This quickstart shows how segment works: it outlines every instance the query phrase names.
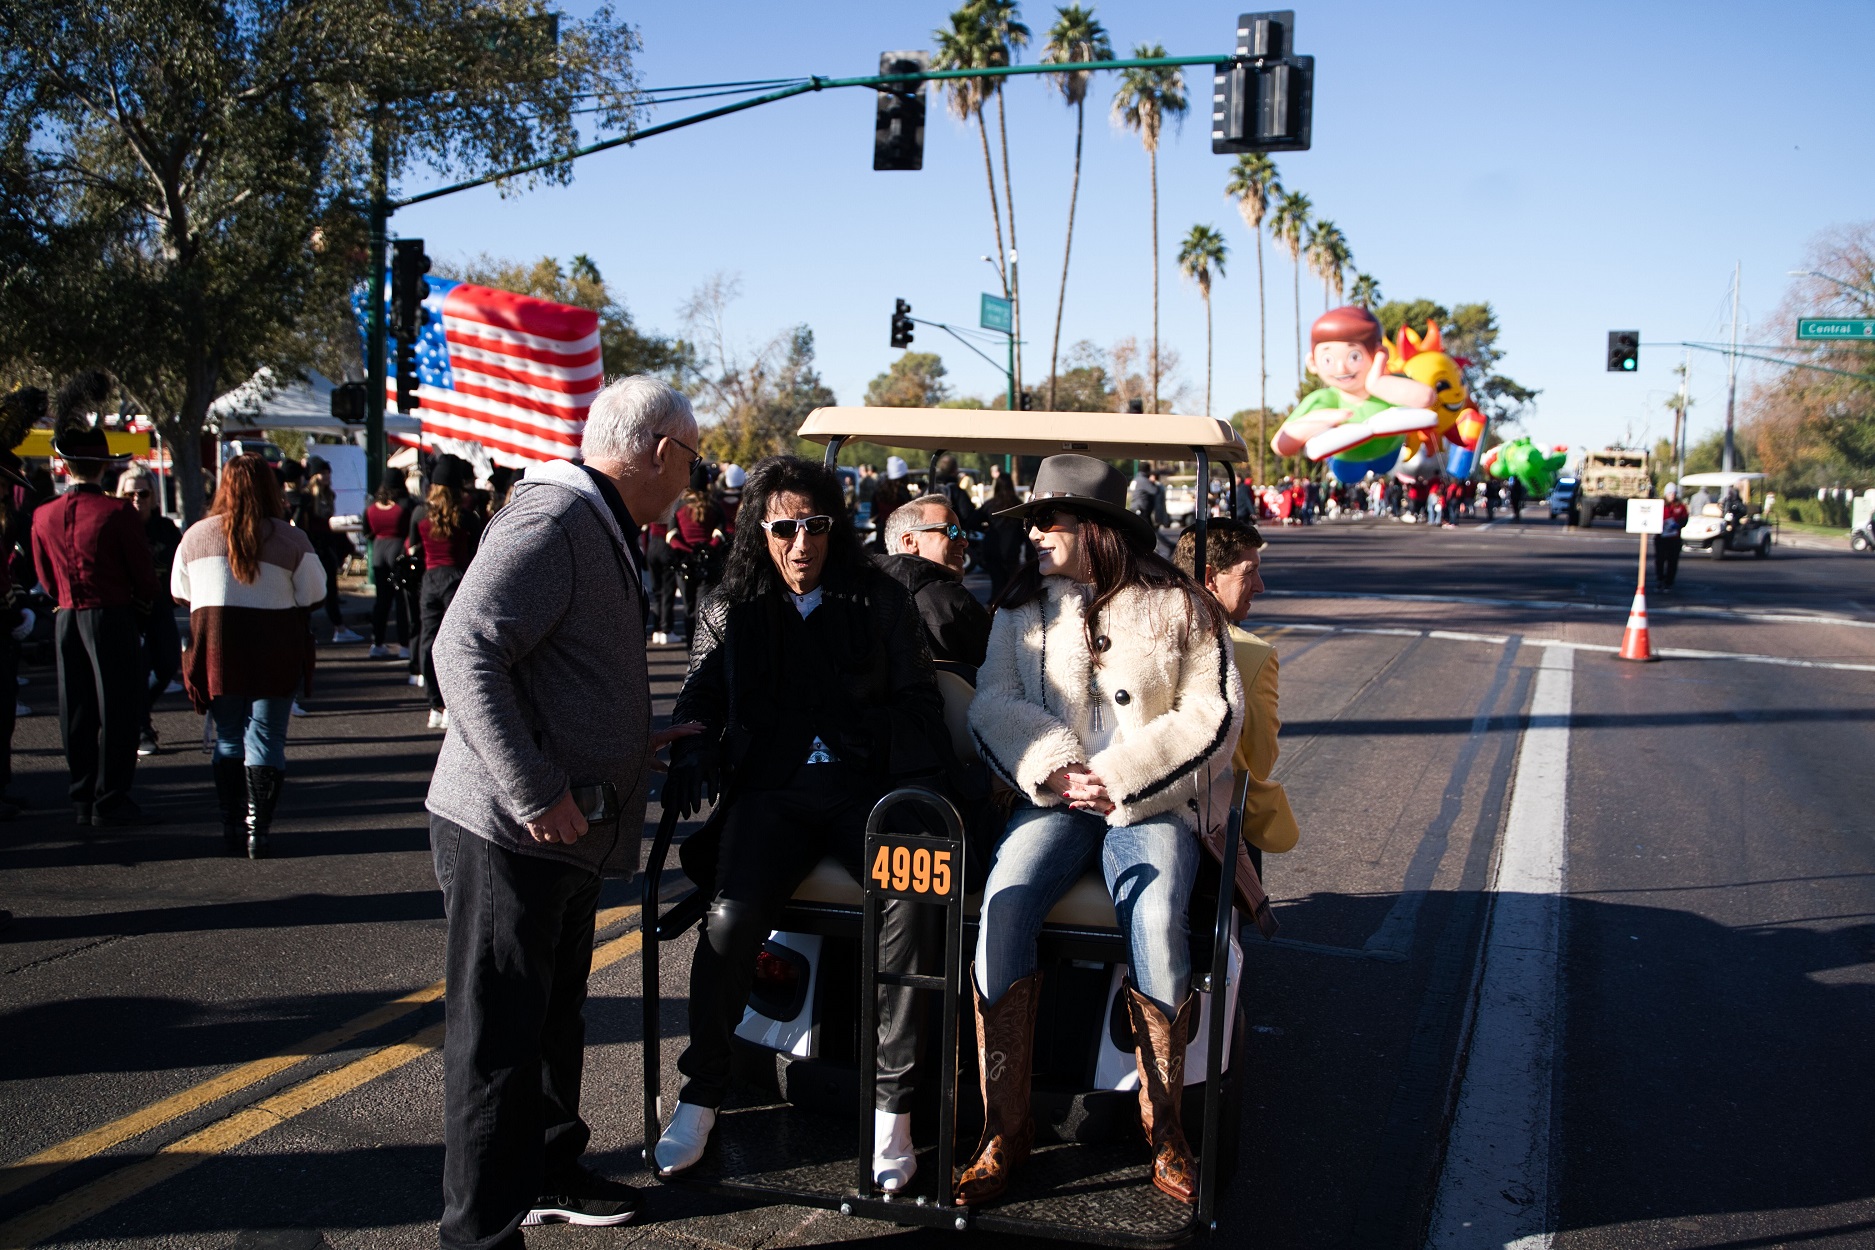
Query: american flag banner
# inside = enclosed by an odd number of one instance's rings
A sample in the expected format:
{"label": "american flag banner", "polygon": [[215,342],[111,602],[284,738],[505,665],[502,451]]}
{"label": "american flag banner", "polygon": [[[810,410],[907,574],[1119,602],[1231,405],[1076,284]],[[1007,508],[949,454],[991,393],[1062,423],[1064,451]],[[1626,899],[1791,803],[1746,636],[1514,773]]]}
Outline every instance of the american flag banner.
{"label": "american flag banner", "polygon": [[[433,276],[424,306],[427,315],[416,346],[420,407],[412,414],[422,421],[423,445],[480,459],[478,447],[491,462],[516,466],[572,457],[579,449],[587,410],[604,383],[597,314],[591,310]],[[395,342],[387,351],[387,410],[396,410]],[[366,329],[366,299],[362,288],[353,301],[362,334]],[[388,319],[389,283],[385,291]]]}

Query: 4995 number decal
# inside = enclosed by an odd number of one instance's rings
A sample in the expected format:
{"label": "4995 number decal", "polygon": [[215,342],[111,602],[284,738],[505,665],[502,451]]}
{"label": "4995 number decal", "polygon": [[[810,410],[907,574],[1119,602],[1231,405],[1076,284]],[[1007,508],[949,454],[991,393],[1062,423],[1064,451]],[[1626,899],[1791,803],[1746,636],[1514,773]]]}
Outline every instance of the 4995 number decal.
{"label": "4995 number decal", "polygon": [[901,839],[878,837],[871,840],[868,887],[875,893],[937,902],[949,897],[957,887],[954,852],[950,849],[938,849],[920,839]]}

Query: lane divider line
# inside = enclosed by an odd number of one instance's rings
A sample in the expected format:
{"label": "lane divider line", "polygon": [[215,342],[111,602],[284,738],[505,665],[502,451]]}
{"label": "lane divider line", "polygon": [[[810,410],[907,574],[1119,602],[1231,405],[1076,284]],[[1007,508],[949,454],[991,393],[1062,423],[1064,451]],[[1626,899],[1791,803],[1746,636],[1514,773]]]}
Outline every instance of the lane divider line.
{"label": "lane divider line", "polygon": [[[398,997],[350,1021],[265,1058],[247,1062],[119,1118],[0,1168],[0,1197],[16,1191],[80,1162],[329,1052],[401,1018],[444,996],[445,982],[440,981]],[[594,919],[597,932],[627,919],[639,909],[635,904],[601,910]]]}
{"label": "lane divider line", "polygon": [[[312,1077],[213,1122],[159,1149],[155,1154],[121,1168],[0,1225],[0,1250],[26,1250],[201,1164],[211,1160],[286,1122],[443,1048],[446,1027],[440,1021],[399,1042],[389,1044],[347,1064]],[[590,969],[595,973],[641,950],[643,930],[634,930],[595,948]]]}
{"label": "lane divider line", "polygon": [[1560,968],[1562,899],[1567,863],[1567,811],[1574,649],[1550,647],[1543,654],[1513,781],[1509,814],[1489,890],[1492,902],[1462,1061],[1464,1076],[1447,1137],[1426,1245],[1431,1250],[1466,1250],[1486,1246],[1518,1250],[1548,1250],[1551,1245],[1550,1152],[1555,1048],[1561,1022]]}
{"label": "lane divider line", "polygon": [[[1517,608],[1537,608],[1556,611],[1627,612],[1626,603],[1593,604],[1571,601],[1421,594],[1348,592],[1311,590],[1265,590],[1258,598],[1325,599],[1347,599],[1393,602],[1472,605]],[[1771,610],[1761,611],[1715,607],[1660,607],[1655,610],[1658,614],[1751,622],[1831,625],[1875,630],[1875,621],[1844,617]]]}
{"label": "lane divider line", "polygon": [[[1754,653],[1741,653],[1696,649],[1661,647],[1653,649],[1656,656],[1675,659],[1728,661],[1835,671],[1875,673],[1875,663],[1814,660]],[[1418,637],[1450,641],[1466,641],[1502,646],[1509,641],[1508,636],[1468,633],[1458,631],[1352,627],[1311,624],[1289,624],[1279,627],[1290,631],[1367,636]],[[1523,639],[1522,644],[1527,646],[1611,654],[1619,653],[1619,646],[1560,639]],[[1271,627],[1254,632],[1276,634],[1277,628]]]}

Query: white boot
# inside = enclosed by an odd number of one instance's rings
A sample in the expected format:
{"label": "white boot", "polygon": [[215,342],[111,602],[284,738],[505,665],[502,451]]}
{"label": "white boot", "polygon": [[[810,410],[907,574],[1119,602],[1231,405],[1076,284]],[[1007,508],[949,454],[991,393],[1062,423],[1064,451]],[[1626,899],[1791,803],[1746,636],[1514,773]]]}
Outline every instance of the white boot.
{"label": "white boot", "polygon": [[655,1147],[654,1156],[660,1175],[673,1175],[691,1168],[702,1156],[716,1119],[716,1110],[680,1101],[672,1119]]}
{"label": "white boot", "polygon": [[875,1184],[888,1193],[906,1188],[916,1173],[917,1165],[910,1129],[911,1113],[896,1113],[876,1109],[872,1169]]}

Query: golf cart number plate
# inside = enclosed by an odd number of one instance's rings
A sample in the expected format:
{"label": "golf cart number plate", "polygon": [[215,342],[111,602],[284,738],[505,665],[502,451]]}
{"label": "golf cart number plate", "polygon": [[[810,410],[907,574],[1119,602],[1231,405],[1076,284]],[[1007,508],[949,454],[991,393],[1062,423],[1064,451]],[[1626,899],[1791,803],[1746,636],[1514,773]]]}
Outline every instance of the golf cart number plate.
{"label": "golf cart number plate", "polygon": [[867,891],[879,896],[942,903],[957,895],[962,887],[953,843],[934,839],[883,834],[870,836],[867,841]]}

